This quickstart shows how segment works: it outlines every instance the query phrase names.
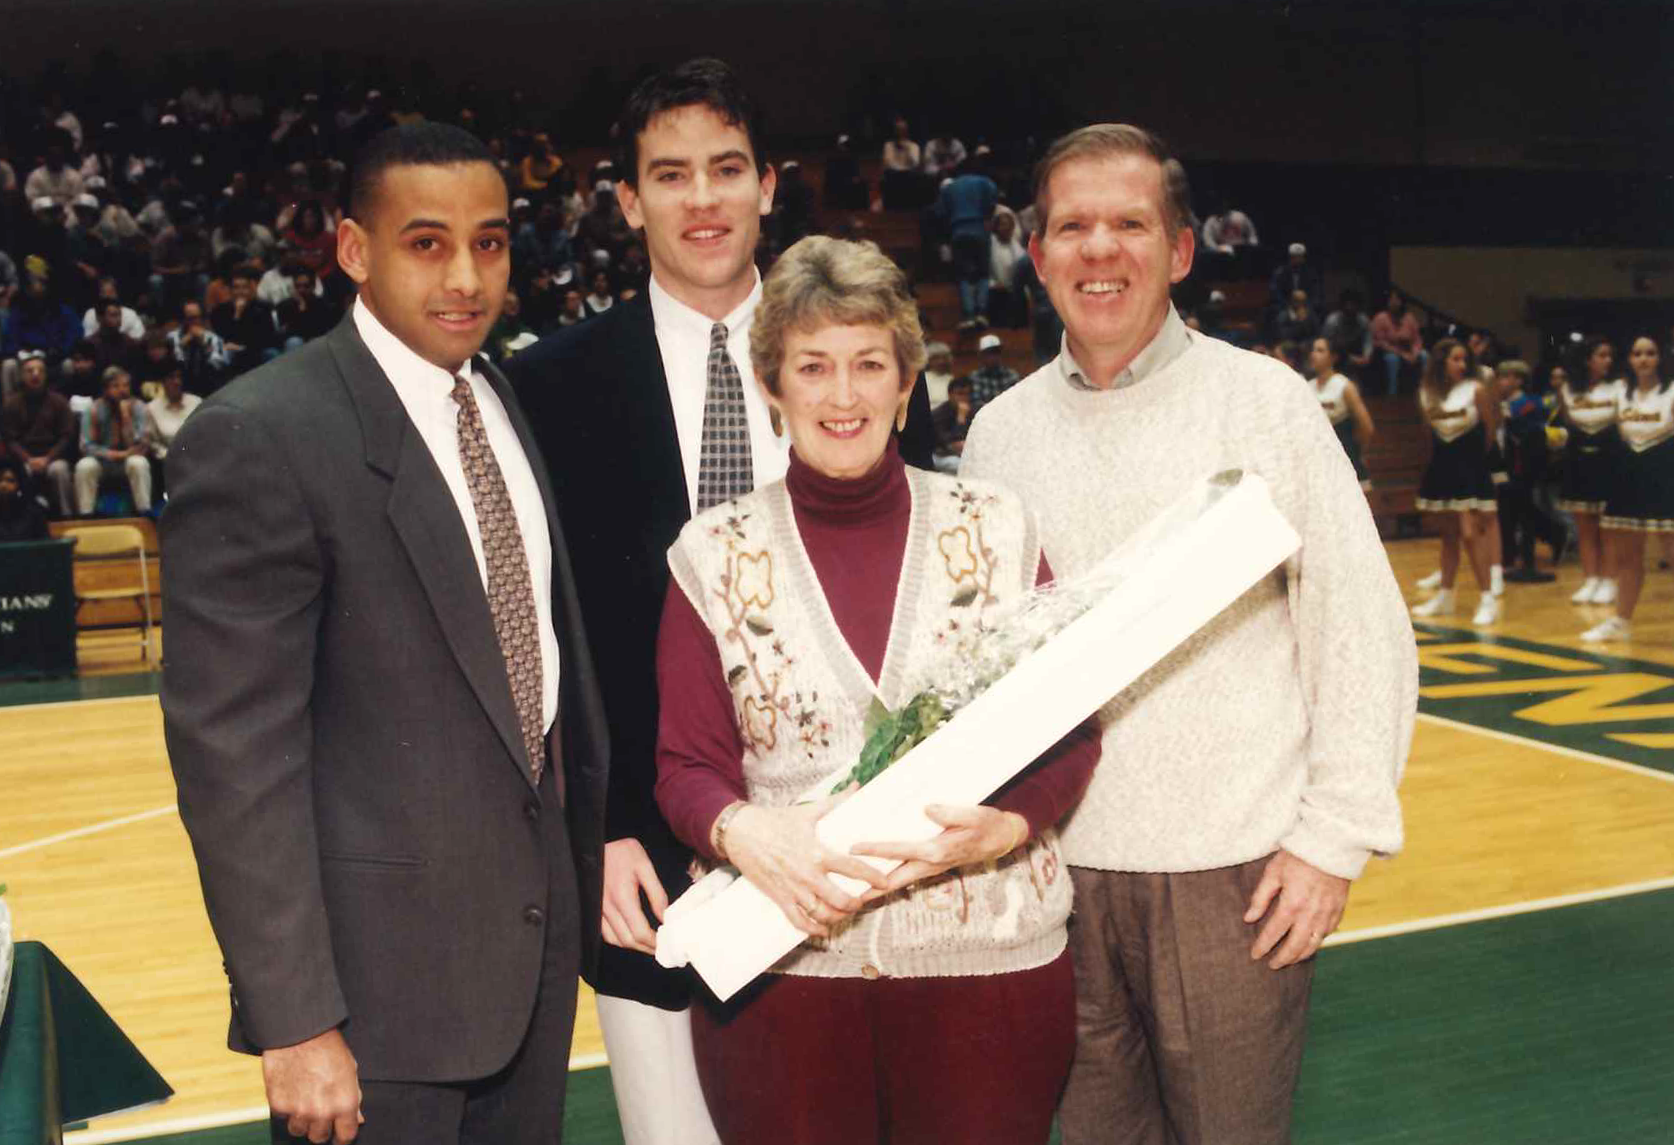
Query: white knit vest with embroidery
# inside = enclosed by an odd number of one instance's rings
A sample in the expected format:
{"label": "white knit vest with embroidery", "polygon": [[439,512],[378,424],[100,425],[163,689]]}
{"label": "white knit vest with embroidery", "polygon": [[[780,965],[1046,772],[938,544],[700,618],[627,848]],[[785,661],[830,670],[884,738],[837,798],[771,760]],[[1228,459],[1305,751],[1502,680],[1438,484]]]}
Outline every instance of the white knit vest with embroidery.
{"label": "white knit vest with embroidery", "polygon": [[[934,680],[940,665],[1002,608],[1033,587],[1041,555],[1032,520],[1018,499],[996,486],[907,468],[913,506],[883,667],[875,685],[840,633],[796,527],[791,500],[782,480],[716,507],[690,521],[668,555],[674,578],[713,634],[734,701],[749,800],[761,806],[786,807],[825,777],[856,762],[865,739],[863,721],[875,698],[896,710]],[[775,966],[773,972],[820,977],[924,977],[1009,973],[1044,965],[1062,953],[1072,893],[1053,830],[995,863],[953,871],[911,887],[860,914],[826,940],[810,939]]]}

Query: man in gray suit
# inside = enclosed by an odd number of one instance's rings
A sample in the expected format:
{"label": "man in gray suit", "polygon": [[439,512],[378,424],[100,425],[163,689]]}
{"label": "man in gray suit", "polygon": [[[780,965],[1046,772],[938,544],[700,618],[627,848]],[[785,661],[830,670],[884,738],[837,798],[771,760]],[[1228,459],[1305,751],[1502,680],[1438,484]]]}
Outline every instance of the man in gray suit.
{"label": "man in gray suit", "polygon": [[170,626],[163,694],[167,741],[208,907],[232,984],[232,1048],[261,1055],[276,1139],[423,1143],[559,1141],[578,969],[597,955],[607,738],[554,502],[527,426],[502,376],[476,354],[499,313],[509,275],[507,191],[487,149],[461,129],[421,123],[384,132],[359,157],[337,256],[360,292],[352,313],[329,335],[240,379],[202,405],[170,450],[171,502],[162,520],[164,603]]}

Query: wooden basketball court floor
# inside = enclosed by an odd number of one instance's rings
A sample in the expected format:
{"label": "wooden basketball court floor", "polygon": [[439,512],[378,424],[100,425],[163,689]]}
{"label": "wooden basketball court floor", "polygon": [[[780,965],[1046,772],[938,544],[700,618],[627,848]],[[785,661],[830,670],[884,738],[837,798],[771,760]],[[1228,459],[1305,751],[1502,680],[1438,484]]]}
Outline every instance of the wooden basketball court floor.
{"label": "wooden basketball court floor", "polygon": [[[1401,1038],[1410,1063],[1476,1038],[1478,1061],[1517,1060],[1533,1036],[1486,996],[1564,998],[1586,986],[1593,1002],[1572,1015],[1574,1045],[1623,1047],[1587,1069],[1660,1071],[1662,1089],[1628,1090],[1669,1136],[1616,1136],[1597,1140],[1674,1140],[1674,1023],[1641,1013],[1645,984],[1674,982],[1674,950],[1650,943],[1635,967],[1602,966],[1642,936],[1674,930],[1674,884],[1674,573],[1651,572],[1633,644],[1590,647],[1576,637],[1604,613],[1566,603],[1580,573],[1569,565],[1555,586],[1510,586],[1506,620],[1485,634],[1467,625],[1475,590],[1464,576],[1460,615],[1417,629],[1423,672],[1421,715],[1401,794],[1407,817],[1407,849],[1393,862],[1375,862],[1356,884],[1342,929],[1322,956],[1300,1112],[1354,1111],[1351,1096],[1362,1084],[1387,1087],[1399,1070],[1353,1058]],[[84,656],[91,678],[69,691],[101,698],[63,698],[42,684],[0,687],[0,871],[20,939],[42,939],[81,978],[178,1092],[166,1106],[99,1122],[66,1138],[83,1145],[257,1121],[265,1116],[258,1063],[223,1049],[228,995],[169,778],[153,677],[131,675],[140,665],[109,649]],[[1463,1117],[1479,1116],[1478,1129],[1380,1136],[1367,1130],[1367,1112],[1350,1132],[1301,1134],[1318,1140],[1588,1140],[1588,1136],[1494,1136],[1502,1113],[1470,1096]],[[1489,981],[1455,981],[1442,1002],[1426,978],[1486,943],[1499,953]],[[1391,561],[1411,602],[1422,598],[1410,585],[1434,565],[1434,541],[1391,543]],[[585,986],[571,1068],[603,1066],[605,1053]],[[1435,1078],[1391,1099],[1403,1111],[1437,1099]],[[1328,1052],[1336,1073],[1326,1082],[1314,1059]],[[1617,912],[1614,932],[1589,912]],[[1435,1006],[1418,1029],[1409,1010]],[[1570,954],[1576,933],[1592,938]]]}

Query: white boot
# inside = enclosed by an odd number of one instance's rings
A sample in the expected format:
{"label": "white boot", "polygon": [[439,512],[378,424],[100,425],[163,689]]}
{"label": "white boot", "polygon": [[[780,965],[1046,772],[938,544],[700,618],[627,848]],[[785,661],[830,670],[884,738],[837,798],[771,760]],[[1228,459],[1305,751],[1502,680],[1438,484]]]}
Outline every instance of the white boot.
{"label": "white boot", "polygon": [[1593,594],[1599,583],[1599,578],[1590,576],[1585,578],[1578,590],[1571,596],[1570,602],[1574,604],[1587,604],[1593,602]]}
{"label": "white boot", "polygon": [[1418,580],[1414,586],[1420,590],[1432,591],[1441,587],[1442,574],[1439,569]]}
{"label": "white boot", "polygon": [[1453,589],[1442,589],[1427,601],[1414,607],[1411,611],[1413,616],[1421,618],[1452,614],[1455,608],[1455,595]]}
{"label": "white boot", "polygon": [[1490,592],[1483,592],[1480,598],[1478,606],[1472,620],[1473,627],[1488,627],[1498,622],[1502,616],[1502,603],[1500,597]]}
{"label": "white boot", "polygon": [[1601,578],[1591,597],[1591,603],[1602,605],[1612,604],[1616,602],[1618,593],[1617,584],[1615,578]]}
{"label": "white boot", "polygon": [[1494,597],[1504,596],[1505,588],[1503,566],[1495,563],[1491,568],[1490,591]]}
{"label": "white boot", "polygon": [[1618,616],[1613,616],[1581,634],[1580,639],[1585,642],[1596,643],[1619,641],[1629,641],[1632,637],[1630,621]]}

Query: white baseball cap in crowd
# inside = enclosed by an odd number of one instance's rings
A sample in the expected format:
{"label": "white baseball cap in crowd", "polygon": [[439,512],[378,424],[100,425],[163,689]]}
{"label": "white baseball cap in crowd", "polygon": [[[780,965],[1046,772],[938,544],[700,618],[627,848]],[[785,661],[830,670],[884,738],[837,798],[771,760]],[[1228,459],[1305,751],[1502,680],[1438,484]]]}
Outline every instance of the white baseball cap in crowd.
{"label": "white baseball cap in crowd", "polygon": [[83,193],[75,198],[72,205],[77,208],[86,208],[94,210],[98,210],[100,206],[98,199],[90,194]]}
{"label": "white baseball cap in crowd", "polygon": [[511,210],[517,210],[531,207],[531,203],[528,198],[520,197],[513,200],[511,204]]}
{"label": "white baseball cap in crowd", "polygon": [[1226,295],[1220,290],[1211,290],[1208,296],[1208,302],[1216,304],[1224,303],[1226,300]]}
{"label": "white baseball cap in crowd", "polygon": [[88,191],[105,189],[107,185],[106,181],[102,176],[96,175],[88,176],[84,181],[84,186]]}
{"label": "white baseball cap in crowd", "polygon": [[1299,242],[1292,242],[1288,248],[1288,253],[1292,256],[1305,256],[1307,252],[1305,245]]}
{"label": "white baseball cap in crowd", "polygon": [[982,336],[978,343],[978,349],[983,352],[1000,349],[1003,345],[1002,341],[997,335],[990,333]]}
{"label": "white baseball cap in crowd", "polygon": [[614,185],[612,181],[608,179],[600,179],[595,184],[594,189],[595,193],[614,193]]}
{"label": "white baseball cap in crowd", "polygon": [[52,210],[57,207],[57,202],[52,196],[40,196],[31,201],[31,210],[38,212]]}

